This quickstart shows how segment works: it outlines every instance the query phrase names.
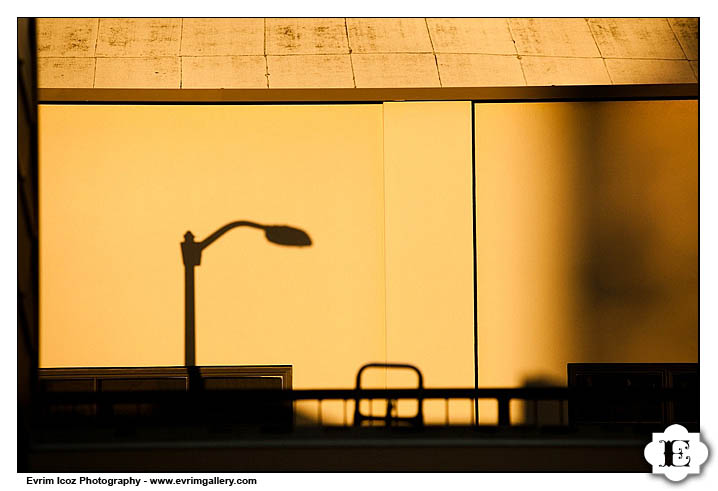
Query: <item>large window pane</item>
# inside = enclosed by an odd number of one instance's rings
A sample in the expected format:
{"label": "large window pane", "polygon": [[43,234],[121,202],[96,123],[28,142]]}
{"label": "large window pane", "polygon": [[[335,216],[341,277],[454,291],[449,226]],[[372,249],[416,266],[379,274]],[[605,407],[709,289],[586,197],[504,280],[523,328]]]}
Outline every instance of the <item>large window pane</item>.
{"label": "large window pane", "polygon": [[260,230],[238,227],[204,250],[196,277],[197,364],[209,365],[293,364],[295,387],[345,387],[351,383],[358,367],[368,360],[385,360],[383,220],[382,105],[288,106],[79,106],[50,105],[40,107],[41,227],[41,367],[183,365],[183,329],[184,273],[179,245],[188,229],[201,241],[220,226],[241,219],[267,224],[286,224],[301,228],[311,236],[314,245],[307,248],[282,247],[268,242]]}
{"label": "large window pane", "polygon": [[566,362],[697,362],[698,329],[698,122],[696,101],[475,104],[480,385],[489,387],[566,383]]}

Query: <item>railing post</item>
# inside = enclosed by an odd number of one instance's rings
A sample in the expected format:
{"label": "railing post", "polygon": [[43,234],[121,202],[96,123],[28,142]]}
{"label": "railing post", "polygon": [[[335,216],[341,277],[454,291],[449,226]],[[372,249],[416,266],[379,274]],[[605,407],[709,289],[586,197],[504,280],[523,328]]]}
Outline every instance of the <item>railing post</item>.
{"label": "railing post", "polygon": [[510,426],[510,411],[509,407],[510,399],[505,396],[497,396],[498,406],[498,422],[499,426]]}

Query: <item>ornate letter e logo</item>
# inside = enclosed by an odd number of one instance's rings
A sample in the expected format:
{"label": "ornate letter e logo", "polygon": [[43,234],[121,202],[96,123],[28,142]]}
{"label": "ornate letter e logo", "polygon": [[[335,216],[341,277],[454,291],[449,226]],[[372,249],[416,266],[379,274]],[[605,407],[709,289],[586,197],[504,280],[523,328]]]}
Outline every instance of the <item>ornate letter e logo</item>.
{"label": "ornate letter e logo", "polygon": [[653,440],[644,449],[644,455],[646,459],[653,467],[652,472],[663,474],[672,481],[681,481],[689,474],[699,474],[701,465],[707,460],[708,452],[707,446],[701,442],[699,433],[690,433],[681,425],[675,424],[670,426],[662,433],[653,433]]}

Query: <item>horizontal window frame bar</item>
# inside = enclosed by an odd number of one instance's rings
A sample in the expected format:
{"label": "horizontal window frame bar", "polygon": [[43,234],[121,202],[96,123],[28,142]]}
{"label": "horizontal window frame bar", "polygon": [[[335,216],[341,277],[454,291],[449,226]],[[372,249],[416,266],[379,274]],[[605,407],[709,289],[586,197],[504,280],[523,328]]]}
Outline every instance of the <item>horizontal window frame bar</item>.
{"label": "horizontal window frame bar", "polygon": [[699,99],[699,83],[685,84],[570,85],[560,86],[470,87],[434,88],[346,88],[248,89],[178,89],[124,88],[38,88],[38,104],[44,104],[297,104],[336,104],[417,101],[525,102],[538,101],[654,100],[672,99]]}

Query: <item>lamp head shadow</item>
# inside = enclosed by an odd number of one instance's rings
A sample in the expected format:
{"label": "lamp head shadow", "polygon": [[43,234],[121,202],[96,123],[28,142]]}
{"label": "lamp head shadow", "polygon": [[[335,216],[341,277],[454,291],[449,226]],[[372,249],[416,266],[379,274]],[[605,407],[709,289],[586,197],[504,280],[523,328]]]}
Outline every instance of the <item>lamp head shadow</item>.
{"label": "lamp head shadow", "polygon": [[300,229],[283,225],[278,225],[274,226],[265,226],[264,229],[267,240],[278,245],[302,247],[313,245],[311,239],[307,233]]}

